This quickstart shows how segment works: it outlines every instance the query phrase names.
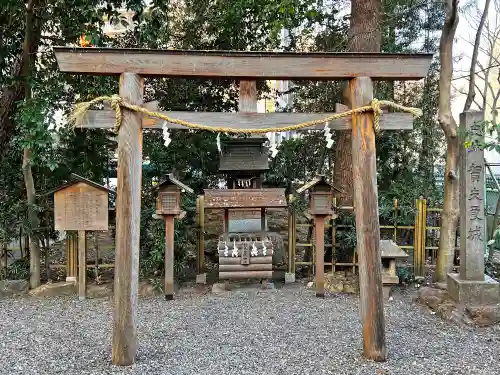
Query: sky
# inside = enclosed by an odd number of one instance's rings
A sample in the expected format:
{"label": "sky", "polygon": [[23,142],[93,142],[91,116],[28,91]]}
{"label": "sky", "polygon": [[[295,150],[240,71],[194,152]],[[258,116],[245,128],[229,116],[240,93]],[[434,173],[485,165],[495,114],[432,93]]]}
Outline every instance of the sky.
{"label": "sky", "polygon": [[[463,110],[467,95],[457,92],[468,87],[468,82],[467,78],[455,79],[469,73],[470,68],[470,64],[473,48],[473,42],[475,38],[476,30],[467,21],[466,17],[471,17],[466,14],[461,14],[456,33],[456,41],[454,45],[453,53],[455,57],[463,57],[454,63],[454,69],[453,94],[454,96],[452,100],[451,107],[453,115],[458,124],[460,114]],[[485,151],[485,157],[488,163],[500,163],[500,154],[494,151]],[[492,24],[496,15],[493,2],[500,0],[493,0],[488,16]],[[487,56],[481,52],[479,58],[485,67],[487,64]],[[477,0],[477,6],[483,11],[485,0]],[[481,70],[477,66],[476,71]]]}

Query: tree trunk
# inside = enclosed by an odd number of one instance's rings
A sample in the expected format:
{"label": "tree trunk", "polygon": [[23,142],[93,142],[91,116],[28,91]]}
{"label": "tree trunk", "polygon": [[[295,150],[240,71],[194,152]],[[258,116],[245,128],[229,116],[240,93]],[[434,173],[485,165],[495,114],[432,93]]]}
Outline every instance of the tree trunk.
{"label": "tree trunk", "polygon": [[7,242],[0,242],[0,279],[7,279],[8,277],[8,255]]}
{"label": "tree trunk", "polygon": [[24,237],[24,257],[30,257],[30,250],[29,237],[30,236],[26,235]]}
{"label": "tree trunk", "polygon": [[[352,0],[351,5],[351,12],[350,35],[349,48],[350,52],[380,52],[381,44],[380,19],[381,0]],[[337,193],[337,204],[340,206],[353,206],[353,187],[352,164],[352,149],[351,130],[336,131],[336,144],[334,170],[334,185],[345,193]]]}
{"label": "tree trunk", "polygon": [[[23,85],[17,80],[15,80],[10,86],[3,88],[0,94],[0,156],[7,150],[11,139],[14,134],[15,126],[11,118],[12,112],[16,102],[23,99],[24,94]],[[16,61],[12,70],[12,77],[18,77],[21,71],[22,61]]]}
{"label": "tree trunk", "polygon": [[[22,168],[27,196],[28,210],[28,217],[31,228],[31,233],[29,237],[30,247],[30,288],[37,288],[40,284],[40,248],[37,234],[35,233],[38,228],[39,224],[37,213],[35,209],[36,199],[36,194],[33,176],[31,166],[31,149],[25,148],[23,152],[23,159]],[[40,27],[35,31],[34,24],[35,20],[34,15],[34,8],[39,5],[39,1],[30,0],[26,9],[26,14],[25,37],[23,47],[23,55],[21,72],[24,82],[24,95],[26,101],[32,99],[32,92],[29,80],[31,67],[33,67],[36,55],[37,45],[36,40],[40,40]]]}
{"label": "tree trunk", "polygon": [[23,153],[23,163],[22,168],[27,196],[28,208],[28,217],[31,228],[31,232],[29,236],[30,260],[30,288],[37,288],[40,284],[40,248],[37,234],[36,234],[39,224],[37,213],[34,207],[36,200],[36,195],[33,177],[31,169],[30,155],[31,151],[29,149],[25,149]]}
{"label": "tree trunk", "polygon": [[447,0],[446,15],[440,42],[440,58],[441,66],[439,82],[439,108],[438,117],[440,125],[444,132],[447,142],[447,152],[444,182],[444,204],[441,219],[441,227],[438,257],[435,275],[435,280],[439,282],[445,281],[447,275],[453,267],[456,233],[459,215],[459,190],[458,169],[459,143],[457,135],[457,125],[451,113],[451,83],[453,68],[453,41],[458,22],[458,0]]}
{"label": "tree trunk", "polygon": [[447,273],[451,272],[453,267],[456,238],[456,232],[458,224],[459,212],[459,181],[456,174],[458,168],[459,148],[458,138],[448,140],[445,174],[444,189],[444,204],[441,216],[441,227],[439,249],[436,269],[435,280],[443,282],[446,281]]}

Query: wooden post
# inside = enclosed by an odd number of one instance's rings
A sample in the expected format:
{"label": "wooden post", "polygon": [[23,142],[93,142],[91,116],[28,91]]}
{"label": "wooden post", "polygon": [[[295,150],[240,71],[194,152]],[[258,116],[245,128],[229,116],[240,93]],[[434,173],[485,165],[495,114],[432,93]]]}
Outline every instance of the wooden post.
{"label": "wooden post", "polygon": [[66,236],[67,261],[67,274],[66,281],[77,282],[78,266],[78,239],[77,232],[73,231],[67,231]]}
{"label": "wooden post", "polygon": [[[293,212],[292,210],[289,206],[288,213],[288,273],[292,273],[293,268],[292,265],[292,258],[293,252],[292,247],[294,246],[293,241],[293,226],[292,228]],[[293,196],[289,194],[290,198]]]}
{"label": "wooden post", "polygon": [[316,274],[315,278],[316,282],[316,297],[324,298],[324,232],[325,228],[324,224],[326,216],[322,215],[315,215],[315,242],[316,262],[315,268]]}
{"label": "wooden post", "polygon": [[[132,111],[122,108],[122,121],[118,136],[117,200],[116,205],[116,244],[113,325],[112,352],[112,361],[114,365],[126,366],[134,363],[137,350],[136,312],[138,288],[140,213],[141,203],[142,146],[142,115]],[[144,80],[139,75],[132,73],[123,73],[120,77],[120,96],[126,101],[132,104],[141,105],[143,101]]]}
{"label": "wooden post", "polygon": [[197,270],[197,274],[201,274],[204,269],[204,196],[202,195],[198,197],[197,202],[198,225],[199,229],[198,238],[198,249]]}
{"label": "wooden post", "polygon": [[262,207],[261,210],[261,230],[262,240],[264,240],[264,238],[266,230],[266,208]]}
{"label": "wooden post", "polygon": [[226,236],[229,232],[229,209],[225,208],[224,211],[224,232]]}
{"label": "wooden post", "polygon": [[174,215],[164,215],[165,223],[165,277],[165,300],[173,300],[174,290]]}
{"label": "wooden post", "polygon": [[95,277],[97,282],[99,282],[99,258],[100,254],[99,237],[99,231],[94,231],[95,245]]}
{"label": "wooden post", "polygon": [[[375,136],[372,112],[352,116],[352,155],[355,210],[357,243],[359,261],[360,305],[363,330],[363,350],[366,358],[377,361],[385,361],[387,356],[385,332],[385,323],[383,302],[382,271],[380,248],[380,234],[377,185]],[[371,79],[367,77],[358,77],[350,80],[345,96],[350,108],[357,108],[369,104],[373,97],[373,85]]]}
{"label": "wooden post", "polygon": [[248,80],[241,80],[239,87],[239,112],[257,112],[257,94],[256,81],[254,80],[246,81]]}
{"label": "wooden post", "polygon": [[[334,274],[336,270],[336,220],[337,216],[336,214],[332,216],[331,224],[332,223],[331,233],[332,239],[332,274]],[[337,211],[336,197],[332,197],[332,205],[335,211],[336,213]],[[353,274],[355,274],[355,266],[353,266]],[[353,265],[355,262],[353,258],[353,260]]]}
{"label": "wooden post", "polygon": [[414,266],[414,272],[415,276],[424,276],[425,272],[425,260],[426,228],[426,215],[427,204],[426,200],[421,197],[416,200],[416,206],[417,210],[415,219],[414,240],[414,258],[413,262]]}
{"label": "wooden post", "polygon": [[66,281],[69,281],[71,270],[71,256],[70,239],[69,241],[70,236],[68,231],[67,230],[66,235],[65,249],[66,251]]}
{"label": "wooden post", "polygon": [[78,294],[79,300],[86,300],[86,231],[80,230],[78,233],[78,268],[79,266],[78,273]]}

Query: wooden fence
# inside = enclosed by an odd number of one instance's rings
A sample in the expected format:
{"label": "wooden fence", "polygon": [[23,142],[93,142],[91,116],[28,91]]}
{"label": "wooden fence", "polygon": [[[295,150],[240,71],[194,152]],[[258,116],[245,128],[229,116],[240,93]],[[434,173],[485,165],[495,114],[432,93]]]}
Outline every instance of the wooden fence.
{"label": "wooden fence", "polygon": [[[407,266],[413,269],[415,275],[424,275],[426,268],[431,268],[436,264],[439,240],[441,208],[428,207],[427,199],[417,199],[413,207],[401,207],[395,198],[391,212],[380,216],[381,239],[391,239],[409,255]],[[314,227],[310,220],[290,208],[288,216],[288,234],[284,242],[288,256],[287,271],[293,273],[304,267],[314,267],[315,252],[314,239]],[[325,224],[325,268],[335,272],[337,267],[350,268],[355,272],[358,262],[354,241],[350,247],[346,242],[346,233],[350,233],[351,239],[355,238],[354,227],[354,222],[346,224],[338,218]],[[197,201],[198,253],[197,269],[200,274],[204,268],[204,222],[205,218],[204,211],[203,196],[199,196]],[[352,213],[354,207],[336,207],[337,214]]]}
{"label": "wooden fence", "polygon": [[[409,254],[407,266],[414,269],[414,275],[424,275],[426,267],[431,267],[436,264],[440,226],[440,208],[428,207],[426,199],[416,199],[414,207],[400,207],[395,199],[391,215],[380,216],[381,239],[391,239],[401,248]],[[349,247],[342,243],[342,232],[351,231],[353,236],[354,225],[341,224],[338,219],[325,223],[325,239],[329,239],[330,243],[325,243],[325,266],[335,272],[337,267],[351,267],[354,272],[358,265],[358,261],[355,246]],[[290,210],[289,216],[288,249],[288,272],[295,273],[300,266],[314,266],[314,240],[311,236],[307,242],[298,233],[306,229],[308,233],[314,233],[312,222],[303,222],[297,213]],[[353,207],[337,207],[337,212],[346,211],[352,211]],[[311,248],[311,252],[304,251],[303,248]],[[342,255],[336,253],[343,248]],[[307,259],[304,259],[304,254],[307,254]]]}

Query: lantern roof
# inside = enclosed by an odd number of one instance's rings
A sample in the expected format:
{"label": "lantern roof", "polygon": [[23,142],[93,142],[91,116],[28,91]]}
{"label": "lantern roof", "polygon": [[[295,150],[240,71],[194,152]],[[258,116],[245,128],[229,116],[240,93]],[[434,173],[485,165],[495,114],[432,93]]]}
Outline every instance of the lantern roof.
{"label": "lantern roof", "polygon": [[404,259],[408,258],[408,254],[403,250],[392,240],[381,240],[380,243],[380,248],[381,258]]}
{"label": "lantern roof", "polygon": [[168,185],[172,185],[172,184],[176,186],[183,191],[193,194],[194,194],[194,190],[177,179],[173,174],[174,173],[169,173],[165,179],[157,184],[153,189],[153,191],[161,187],[162,186]]}
{"label": "lantern roof", "polygon": [[312,189],[314,186],[321,185],[328,185],[333,190],[335,190],[340,193],[343,193],[343,191],[334,186],[332,183],[327,180],[325,175],[318,175],[313,179],[302,186],[298,189],[297,188],[297,193],[303,193],[304,191]]}

